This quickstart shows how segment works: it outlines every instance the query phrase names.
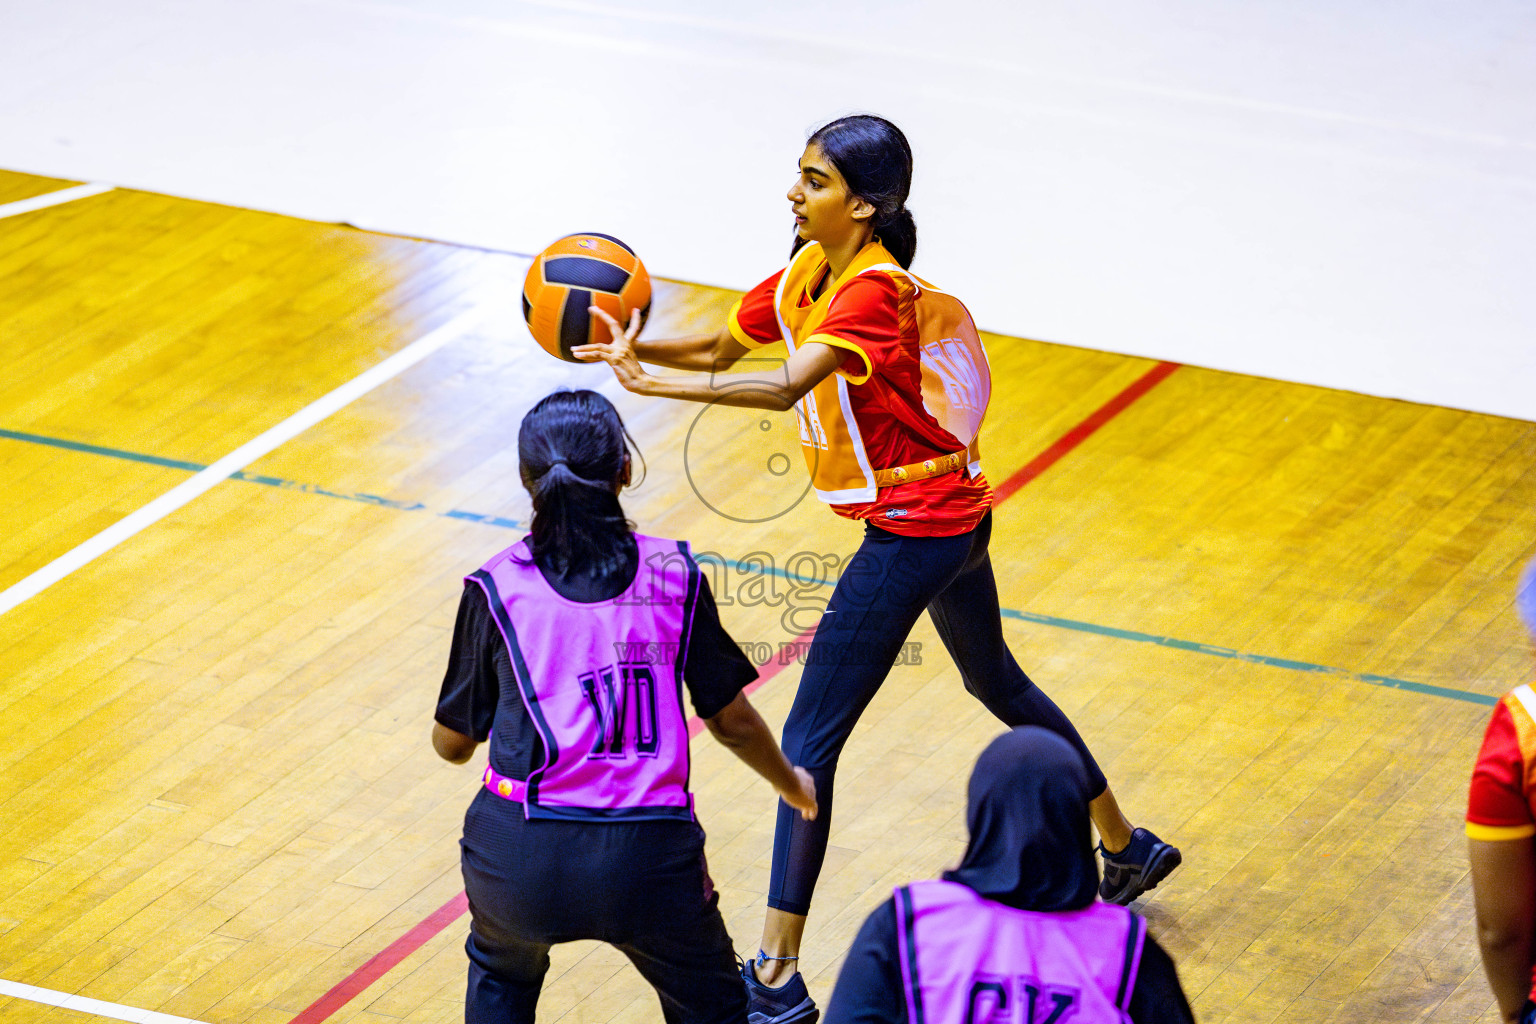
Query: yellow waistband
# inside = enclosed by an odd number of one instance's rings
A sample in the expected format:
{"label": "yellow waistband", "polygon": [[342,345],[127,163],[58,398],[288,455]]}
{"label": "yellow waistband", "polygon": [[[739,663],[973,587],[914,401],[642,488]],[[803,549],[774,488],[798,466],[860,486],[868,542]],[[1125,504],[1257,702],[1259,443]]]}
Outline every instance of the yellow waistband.
{"label": "yellow waistband", "polygon": [[896,484],[914,482],[957,471],[967,464],[968,451],[956,452],[903,466],[875,471],[875,483],[877,487],[888,487]]}

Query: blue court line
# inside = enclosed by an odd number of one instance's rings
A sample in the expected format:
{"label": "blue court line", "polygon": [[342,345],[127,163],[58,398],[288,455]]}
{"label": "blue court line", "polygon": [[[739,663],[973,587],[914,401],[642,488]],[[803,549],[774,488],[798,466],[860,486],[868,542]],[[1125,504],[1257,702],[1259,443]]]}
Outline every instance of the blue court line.
{"label": "blue court line", "polygon": [[486,524],[505,528],[522,529],[524,525],[517,520],[459,510],[451,510],[439,514],[446,517]]}
{"label": "blue court line", "polygon": [[[1234,649],[1002,607],[1003,617],[1072,631],[1161,646],[1188,652],[1295,671],[1335,676],[1346,680],[1486,706],[1496,705],[1499,698],[1478,693],[1300,661],[1238,651]],[[21,432],[0,428],[1,438],[192,472],[208,468],[203,464]],[[239,472],[230,478],[247,482],[405,511],[426,511],[424,503],[396,500],[365,493],[339,493],[315,485],[275,477]],[[769,565],[741,563],[710,552],[700,552],[700,560],[717,562],[739,573],[769,574],[788,581],[822,587],[835,585],[836,579],[800,575]],[[434,514],[445,517],[511,529],[526,528],[518,520],[455,509]]]}

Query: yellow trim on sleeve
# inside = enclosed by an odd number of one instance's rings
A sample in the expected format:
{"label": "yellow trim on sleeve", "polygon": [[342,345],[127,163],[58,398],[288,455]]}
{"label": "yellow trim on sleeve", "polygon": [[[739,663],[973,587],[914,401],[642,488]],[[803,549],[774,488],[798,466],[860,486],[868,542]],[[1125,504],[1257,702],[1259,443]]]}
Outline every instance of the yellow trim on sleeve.
{"label": "yellow trim on sleeve", "polygon": [[774,343],[772,341],[763,341],[752,337],[739,325],[738,314],[743,300],[738,300],[730,309],[727,319],[728,328],[732,336],[746,348],[753,349]]}
{"label": "yellow trim on sleeve", "polygon": [[840,366],[836,371],[852,384],[857,385],[866,382],[872,374],[872,362],[867,353],[855,343],[843,338],[832,335],[818,333],[811,336],[801,343],[812,342],[817,342],[856,353],[864,363],[864,374],[858,375],[846,372]]}
{"label": "yellow trim on sleeve", "polygon": [[1475,840],[1494,841],[1521,839],[1536,835],[1536,824],[1528,824],[1509,826],[1493,826],[1480,824],[1469,821],[1465,825],[1467,837]]}

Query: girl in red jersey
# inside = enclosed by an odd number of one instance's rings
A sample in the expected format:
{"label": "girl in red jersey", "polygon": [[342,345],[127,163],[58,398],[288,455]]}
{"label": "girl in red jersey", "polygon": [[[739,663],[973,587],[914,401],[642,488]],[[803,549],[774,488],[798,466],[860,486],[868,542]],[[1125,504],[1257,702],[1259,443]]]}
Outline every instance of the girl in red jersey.
{"label": "girl in red jersey", "polygon": [[[572,349],[577,358],[607,361],[625,389],[640,394],[761,409],[796,410],[815,489],[839,516],[867,522],[864,541],[838,582],[816,634],[782,740],[785,753],[814,777],[821,814],[808,823],[780,804],[764,934],[759,954],[743,971],[757,1024],[813,1021],[818,1013],[795,967],[809,904],[827,845],[836,761],[857,720],[881,684],[918,616],[926,609],[970,691],[1006,725],[1041,725],[1067,739],[1083,756],[1091,781],[1091,811],[1106,862],[1102,898],[1124,904],[1156,885],[1180,862],[1180,851],[1126,820],[1099,768],[1068,718],[1024,675],[1006,646],[988,550],[992,491],[962,442],[937,421],[922,398],[915,281],[905,273],[915,252],[916,226],[905,206],[912,170],[911,150],[901,131],[883,118],[861,115],[835,120],[812,135],[801,156],[798,177],[787,194],[795,217],[795,244],[790,265],[747,293],[716,334],[641,342],[638,316],[626,330],[610,318],[611,342]],[[720,374],[752,349],[782,339],[791,355],[775,374]],[[709,372],[704,377],[656,377],[640,363]]]}
{"label": "girl in red jersey", "polygon": [[[1536,1024],[1536,838],[1536,794],[1528,785],[1536,766],[1536,687],[1527,683],[1502,696],[1489,720],[1470,784],[1466,826],[1479,946],[1486,974],[1505,1022]],[[1517,585],[1516,607],[1536,650],[1536,563],[1534,559],[1524,568]]]}

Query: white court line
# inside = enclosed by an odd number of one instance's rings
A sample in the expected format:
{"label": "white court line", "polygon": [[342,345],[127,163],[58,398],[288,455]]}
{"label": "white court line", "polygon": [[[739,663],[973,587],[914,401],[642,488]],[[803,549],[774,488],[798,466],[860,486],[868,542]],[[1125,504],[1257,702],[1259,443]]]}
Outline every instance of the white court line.
{"label": "white court line", "polygon": [[112,1003],[0,979],[0,995],[31,1001],[137,1024],[205,1024],[200,1021],[150,1010]]}
{"label": "white court line", "polygon": [[154,500],[18,582],[0,593],[0,616],[196,498],[234,474],[369,391],[381,385],[462,334],[486,314],[480,310],[470,310],[458,316],[294,414]]}
{"label": "white court line", "polygon": [[0,218],[10,217],[61,204],[113,190],[114,186],[102,183],[90,183],[58,190],[22,200],[0,205]]}

